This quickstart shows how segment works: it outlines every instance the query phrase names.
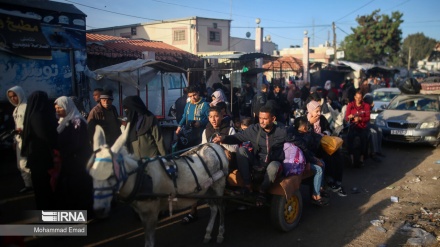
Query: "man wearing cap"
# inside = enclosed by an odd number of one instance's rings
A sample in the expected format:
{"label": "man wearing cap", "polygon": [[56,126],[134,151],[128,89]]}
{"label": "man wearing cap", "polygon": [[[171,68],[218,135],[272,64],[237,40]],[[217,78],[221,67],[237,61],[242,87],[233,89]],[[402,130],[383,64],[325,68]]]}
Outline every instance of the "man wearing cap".
{"label": "man wearing cap", "polygon": [[107,145],[112,146],[121,133],[120,127],[120,123],[116,107],[112,105],[113,100],[112,91],[110,90],[106,90],[101,93],[99,103],[91,110],[87,119],[88,125],[89,136],[93,143],[93,138],[95,130],[95,125],[100,125],[103,129],[105,134]]}

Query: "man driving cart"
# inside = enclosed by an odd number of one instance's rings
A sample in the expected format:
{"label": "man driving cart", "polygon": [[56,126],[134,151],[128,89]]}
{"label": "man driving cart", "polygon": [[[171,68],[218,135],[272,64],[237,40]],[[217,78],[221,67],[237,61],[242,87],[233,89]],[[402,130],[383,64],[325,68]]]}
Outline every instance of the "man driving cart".
{"label": "man driving cart", "polygon": [[276,178],[280,166],[284,159],[283,145],[287,135],[285,127],[277,125],[275,121],[276,119],[271,107],[267,106],[261,106],[259,113],[259,123],[250,126],[242,132],[226,136],[217,136],[211,140],[215,143],[230,144],[240,144],[244,142],[251,141],[253,148],[253,153],[243,147],[239,148],[237,155],[237,162],[238,170],[243,180],[244,184],[241,194],[249,194],[252,192],[251,179],[251,171],[261,172],[263,174],[263,180],[258,190],[256,200],[256,206],[263,206],[266,201],[266,193]]}

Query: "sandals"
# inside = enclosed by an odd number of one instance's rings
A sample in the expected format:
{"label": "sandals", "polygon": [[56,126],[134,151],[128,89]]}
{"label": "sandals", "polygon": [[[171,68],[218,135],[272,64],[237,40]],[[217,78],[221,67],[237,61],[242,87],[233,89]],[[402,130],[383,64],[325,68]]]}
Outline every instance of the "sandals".
{"label": "sandals", "polygon": [[198,218],[197,214],[193,214],[189,213],[185,216],[184,215],[184,219],[183,217],[181,223],[185,225],[189,224],[197,220]]}
{"label": "sandals", "polygon": [[319,206],[325,206],[329,205],[329,202],[325,200],[323,200],[323,198],[316,200],[312,198],[311,201],[312,204]]}
{"label": "sandals", "polygon": [[261,192],[257,194],[256,199],[256,205],[257,207],[261,207],[265,205],[267,200],[266,194],[262,192]]}

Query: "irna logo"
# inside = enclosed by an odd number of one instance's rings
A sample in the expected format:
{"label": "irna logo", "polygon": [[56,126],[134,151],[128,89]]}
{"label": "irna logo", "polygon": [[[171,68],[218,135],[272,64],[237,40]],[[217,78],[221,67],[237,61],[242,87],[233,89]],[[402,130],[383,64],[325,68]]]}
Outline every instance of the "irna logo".
{"label": "irna logo", "polygon": [[41,211],[42,220],[43,222],[64,223],[84,223],[86,222],[87,214],[85,210],[71,210],[69,211]]}

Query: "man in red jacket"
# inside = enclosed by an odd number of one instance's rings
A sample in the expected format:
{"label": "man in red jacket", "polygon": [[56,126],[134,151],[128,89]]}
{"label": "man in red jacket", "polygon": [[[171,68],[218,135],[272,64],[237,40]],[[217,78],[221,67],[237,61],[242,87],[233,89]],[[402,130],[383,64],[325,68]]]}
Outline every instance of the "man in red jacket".
{"label": "man in red jacket", "polygon": [[347,109],[345,119],[346,121],[351,123],[350,128],[348,136],[348,142],[349,152],[351,156],[352,162],[354,162],[353,154],[354,152],[354,148],[353,141],[356,136],[360,137],[361,144],[361,148],[360,165],[363,165],[364,155],[366,152],[367,135],[368,131],[367,125],[370,120],[370,105],[363,102],[363,97],[362,93],[359,89],[355,95],[354,100],[347,105]]}

